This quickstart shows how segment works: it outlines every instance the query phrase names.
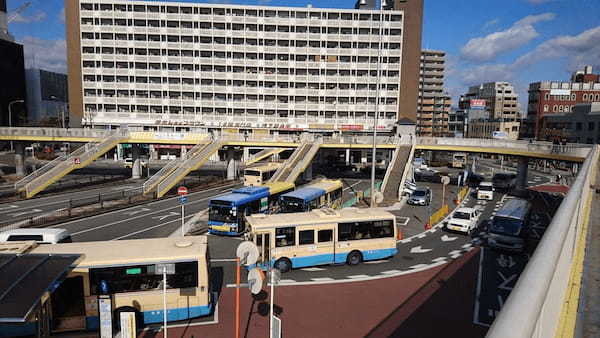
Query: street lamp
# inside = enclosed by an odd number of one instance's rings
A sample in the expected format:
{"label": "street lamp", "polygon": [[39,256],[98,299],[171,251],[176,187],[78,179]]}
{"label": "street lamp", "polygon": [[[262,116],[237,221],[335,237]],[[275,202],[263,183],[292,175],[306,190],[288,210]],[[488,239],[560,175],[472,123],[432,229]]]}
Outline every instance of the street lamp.
{"label": "street lamp", "polygon": [[[12,127],[12,105],[16,103],[24,103],[25,101],[21,99],[17,100],[16,100],[9,102],[8,107],[8,113],[9,123],[9,127]],[[12,152],[14,150],[13,145],[13,140],[11,140],[10,143],[10,148]]]}
{"label": "street lamp", "polygon": [[[65,123],[64,110],[64,106],[63,108],[62,106],[61,111],[62,125],[61,123],[62,128],[65,128]],[[59,102],[57,97],[54,95],[49,96],[50,100],[57,102]]]}
{"label": "street lamp", "polygon": [[373,138],[372,157],[371,180],[371,187],[370,206],[371,208],[375,207],[375,177],[376,155],[376,142],[378,121],[379,109],[380,73],[381,54],[383,41],[382,39],[384,27],[383,22],[384,17],[384,13],[383,9],[386,1],[381,1],[379,11],[379,38],[378,49],[377,62],[376,85],[376,90],[375,113],[373,124]]}

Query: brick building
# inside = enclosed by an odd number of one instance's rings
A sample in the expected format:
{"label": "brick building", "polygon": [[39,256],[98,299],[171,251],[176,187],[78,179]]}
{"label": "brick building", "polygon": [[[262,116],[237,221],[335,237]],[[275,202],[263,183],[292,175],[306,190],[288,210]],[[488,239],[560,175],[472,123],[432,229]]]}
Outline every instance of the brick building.
{"label": "brick building", "polygon": [[423,50],[421,53],[420,76],[419,81],[419,94],[417,116],[417,134],[421,136],[447,136],[449,133],[449,113],[452,102],[451,98],[444,90],[445,64],[445,52],[433,50]]}
{"label": "brick building", "polygon": [[540,132],[542,127],[541,122],[544,115],[548,114],[567,113],[572,112],[574,106],[580,103],[600,102],[600,75],[592,73],[592,66],[586,66],[584,69],[573,73],[570,82],[550,81],[531,83],[529,87],[528,114],[525,126],[522,130],[522,136],[540,138],[541,136]]}

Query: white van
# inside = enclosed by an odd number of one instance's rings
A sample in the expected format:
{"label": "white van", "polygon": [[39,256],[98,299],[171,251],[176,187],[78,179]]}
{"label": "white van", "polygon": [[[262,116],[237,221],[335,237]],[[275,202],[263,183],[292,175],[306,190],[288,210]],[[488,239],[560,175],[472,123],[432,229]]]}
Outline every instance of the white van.
{"label": "white van", "polygon": [[493,196],[494,190],[492,182],[481,182],[478,187],[477,190],[477,199],[484,200],[493,200]]}
{"label": "white van", "polygon": [[47,244],[68,243],[72,242],[71,235],[66,229],[52,228],[39,229],[31,228],[23,228],[21,229],[16,229],[10,230],[0,233],[0,243],[6,242],[23,241],[34,241],[40,244]]}

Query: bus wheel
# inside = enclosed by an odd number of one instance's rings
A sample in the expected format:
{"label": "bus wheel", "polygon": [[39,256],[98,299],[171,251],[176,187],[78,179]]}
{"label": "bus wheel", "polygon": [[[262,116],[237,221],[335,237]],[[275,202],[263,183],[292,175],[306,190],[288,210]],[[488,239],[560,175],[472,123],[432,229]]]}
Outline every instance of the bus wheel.
{"label": "bus wheel", "polygon": [[283,273],[290,271],[292,267],[291,261],[289,259],[285,258],[281,258],[275,262],[275,268],[279,270],[282,274]]}
{"label": "bus wheel", "polygon": [[350,265],[357,265],[361,263],[362,261],[362,254],[358,251],[353,251],[348,255],[347,260],[347,264]]}
{"label": "bus wheel", "polygon": [[138,310],[133,307],[129,306],[124,306],[116,309],[113,314],[113,326],[115,329],[120,331],[120,314],[124,312],[134,312],[135,314],[135,321],[136,329],[139,329],[143,322],[142,314]]}

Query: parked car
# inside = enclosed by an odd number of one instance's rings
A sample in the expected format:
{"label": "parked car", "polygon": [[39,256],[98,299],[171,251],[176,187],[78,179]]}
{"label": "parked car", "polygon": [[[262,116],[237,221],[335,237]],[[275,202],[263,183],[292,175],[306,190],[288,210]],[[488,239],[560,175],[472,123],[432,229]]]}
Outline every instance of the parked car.
{"label": "parked car", "polygon": [[0,233],[0,243],[20,241],[34,241],[41,244],[47,244],[68,243],[72,242],[71,236],[67,229],[53,228],[40,229],[30,228],[23,228],[17,229],[10,230]]}
{"label": "parked car", "polygon": [[516,185],[516,179],[517,175],[512,173],[498,173],[493,176],[492,180],[493,186],[496,190],[502,190],[507,191],[513,189]]}
{"label": "parked car", "polygon": [[428,167],[426,163],[425,159],[418,157],[413,159],[413,167],[416,169],[427,169]]}
{"label": "parked car", "polygon": [[406,181],[404,187],[402,194],[402,195],[406,195],[410,196],[417,188],[417,186],[414,182],[410,181]]}
{"label": "parked car", "polygon": [[473,231],[477,228],[478,223],[481,213],[478,208],[472,208],[462,207],[464,208],[459,208],[455,211],[454,211],[449,220],[444,223],[446,228],[449,230],[457,231],[466,233],[471,235]]}
{"label": "parked car", "polygon": [[426,187],[419,187],[414,191],[413,191],[408,200],[407,203],[413,205],[421,205],[425,206],[430,204],[432,199],[432,194],[430,188]]}

